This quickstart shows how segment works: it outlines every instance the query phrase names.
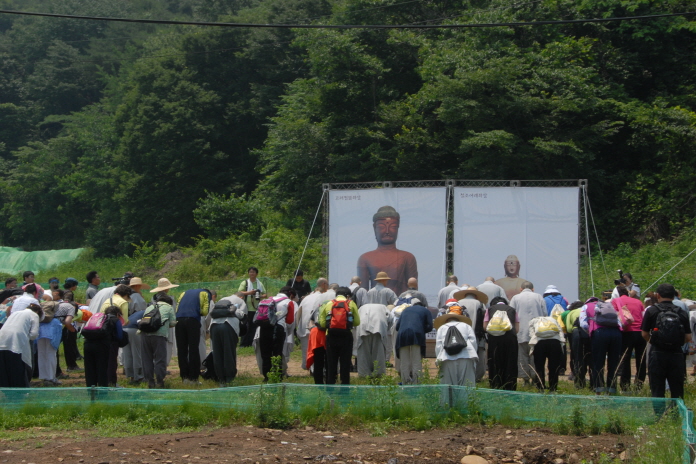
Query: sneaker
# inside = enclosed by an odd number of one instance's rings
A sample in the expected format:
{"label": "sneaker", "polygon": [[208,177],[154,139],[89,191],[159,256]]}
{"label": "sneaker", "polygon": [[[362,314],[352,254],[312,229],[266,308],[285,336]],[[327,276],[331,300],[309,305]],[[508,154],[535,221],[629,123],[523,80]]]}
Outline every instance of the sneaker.
{"label": "sneaker", "polygon": [[50,380],[46,379],[45,381],[44,379],[44,386],[51,387],[62,385],[62,384],[63,383],[58,380]]}
{"label": "sneaker", "polygon": [[63,373],[59,375],[58,374],[57,379],[68,379],[70,375]]}
{"label": "sneaker", "polygon": [[82,368],[78,366],[74,367],[72,367],[67,369],[68,372],[71,372],[84,371],[84,368]]}

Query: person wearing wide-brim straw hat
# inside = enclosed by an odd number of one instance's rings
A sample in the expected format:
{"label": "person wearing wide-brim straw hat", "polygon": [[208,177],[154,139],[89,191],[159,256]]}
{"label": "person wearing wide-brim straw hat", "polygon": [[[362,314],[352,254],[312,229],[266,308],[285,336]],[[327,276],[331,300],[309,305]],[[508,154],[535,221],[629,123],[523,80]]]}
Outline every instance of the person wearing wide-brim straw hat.
{"label": "person wearing wide-brim straw hat", "polygon": [[[168,294],[170,289],[178,287],[180,286],[177,284],[173,284],[166,278],[159,278],[157,287],[151,290],[150,293],[158,293],[153,297],[153,302],[156,302],[160,294]],[[176,343],[174,327],[170,327],[167,339],[167,350],[166,365],[168,366],[174,353],[175,345]],[[173,302],[172,307],[175,313],[177,309],[177,302],[175,298],[171,298]]]}
{"label": "person wearing wide-brim straw hat", "polygon": [[149,285],[143,283],[142,279],[139,277],[132,277],[129,282],[129,287],[133,290],[133,294],[131,296],[131,300],[129,303],[129,315],[135,312],[141,311],[146,309],[147,305],[142,295],[141,290],[147,290],[151,288]]}
{"label": "person wearing wide-brim straw hat", "polygon": [[476,369],[476,382],[481,381],[485,375],[487,362],[486,351],[486,343],[485,332],[483,329],[483,319],[485,315],[485,305],[488,301],[488,296],[472,285],[466,288],[454,293],[453,296],[464,309],[466,309],[472,320],[472,325],[478,344],[478,355],[479,359]]}
{"label": "person wearing wide-brim straw hat", "polygon": [[[454,313],[448,313],[437,318],[433,324],[437,328],[435,354],[440,367],[439,375],[441,384],[475,387],[476,382],[475,375],[478,358],[476,347],[476,338],[470,325],[464,320],[465,316]],[[451,327],[457,330],[466,342],[466,346],[457,353],[448,353],[445,347],[448,332]],[[467,393],[457,390],[447,394],[443,394],[443,401],[453,406],[467,398]]]}
{"label": "person wearing wide-brim straw hat", "polygon": [[168,292],[169,289],[179,287],[179,285],[177,284],[173,284],[166,278],[159,278],[157,287],[151,290],[150,289],[150,293],[155,293],[163,291]]}
{"label": "person wearing wide-brim straw hat", "polygon": [[450,320],[455,320],[459,322],[463,322],[472,327],[472,322],[471,318],[465,315],[458,312],[448,312],[439,316],[434,320],[433,325],[434,329],[438,329],[444,324]]}

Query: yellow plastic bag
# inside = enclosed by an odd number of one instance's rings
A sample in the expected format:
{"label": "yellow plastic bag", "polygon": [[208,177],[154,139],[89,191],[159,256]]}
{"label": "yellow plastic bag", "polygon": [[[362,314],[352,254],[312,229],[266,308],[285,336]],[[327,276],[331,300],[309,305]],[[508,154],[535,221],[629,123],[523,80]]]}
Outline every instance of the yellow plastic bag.
{"label": "yellow plastic bag", "polygon": [[497,310],[496,312],[490,320],[486,328],[487,333],[493,336],[500,336],[504,334],[512,329],[512,325],[506,310]]}

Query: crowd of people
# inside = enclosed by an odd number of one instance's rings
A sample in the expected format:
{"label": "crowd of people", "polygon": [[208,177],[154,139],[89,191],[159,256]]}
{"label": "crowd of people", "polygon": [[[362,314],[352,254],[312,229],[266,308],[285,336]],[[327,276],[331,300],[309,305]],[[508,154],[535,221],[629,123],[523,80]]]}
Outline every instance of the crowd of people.
{"label": "crowd of people", "polygon": [[[47,290],[36,283],[32,271],[24,272],[22,285],[10,277],[0,295],[0,387],[28,387],[32,376],[51,386],[60,385],[63,374],[57,355],[62,342],[67,372],[81,370],[76,361],[83,360],[86,386],[116,386],[118,365],[122,364],[128,382],[162,389],[172,357],[176,352],[180,377],[186,384],[199,385],[201,376],[216,379],[222,387],[230,384],[237,376],[237,346],[253,346],[260,374],[266,382],[274,369],[279,376],[288,376],[289,355],[298,344],[302,354],[301,368],[307,370],[317,384],[350,384],[352,370],[360,377],[381,377],[393,365],[403,385],[419,384],[428,338],[433,338],[441,384],[474,386],[487,375],[490,388],[516,390],[519,380],[540,390],[557,391],[560,376],[567,375],[579,390],[588,386],[598,394],[639,389],[648,375],[651,396],[664,397],[668,388],[672,397],[683,397],[688,359],[696,376],[696,343],[692,342],[692,327],[696,326],[696,302],[682,299],[672,284],[662,284],[644,297],[629,273],[624,274],[614,290],[583,301],[569,302],[553,284],[538,294],[531,282],[522,280],[517,293],[502,289],[491,276],[478,286],[460,285],[456,276],[450,276],[431,306],[419,288],[417,278],[408,278],[407,289],[398,295],[387,286],[391,276],[379,271],[370,290],[364,288],[358,275],[348,285],[330,284],[326,278],[319,278],[313,291],[300,270],[276,295],[269,296],[254,266],[234,294],[219,298],[215,290],[203,288],[186,290],[174,299],[168,292],[179,286],[162,277],[154,289],[128,272],[115,285],[100,289],[101,278],[95,270],[85,275],[88,285],[84,302],[75,301],[78,279],[67,278],[61,287],[59,279],[51,278]],[[83,355],[78,351],[78,332],[84,338]]]}

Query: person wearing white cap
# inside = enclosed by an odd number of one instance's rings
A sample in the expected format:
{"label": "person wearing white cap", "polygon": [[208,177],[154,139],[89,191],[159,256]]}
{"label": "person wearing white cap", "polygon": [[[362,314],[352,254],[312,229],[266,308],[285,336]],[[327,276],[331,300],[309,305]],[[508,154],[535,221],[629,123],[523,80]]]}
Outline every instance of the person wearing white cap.
{"label": "person wearing white cap", "polygon": [[505,290],[507,300],[510,301],[512,297],[520,293],[522,285],[525,281],[525,279],[519,277],[519,273],[522,265],[516,255],[508,255],[504,262],[505,277],[494,282]]}
{"label": "person wearing white cap", "polygon": [[543,294],[543,297],[546,305],[547,311],[547,315],[550,316],[553,309],[556,304],[560,304],[563,309],[563,311],[567,310],[569,303],[567,300],[554,285],[548,285]]}
{"label": "person wearing white cap", "polygon": [[[168,294],[170,289],[178,287],[178,284],[173,284],[166,278],[159,278],[157,287],[151,290],[150,293],[156,293],[152,300],[151,304],[157,301],[159,296]],[[166,365],[169,366],[176,347],[176,340],[174,327],[170,327],[167,338],[166,347]],[[175,298],[172,298],[172,307],[175,313],[177,309],[177,302]]]}

